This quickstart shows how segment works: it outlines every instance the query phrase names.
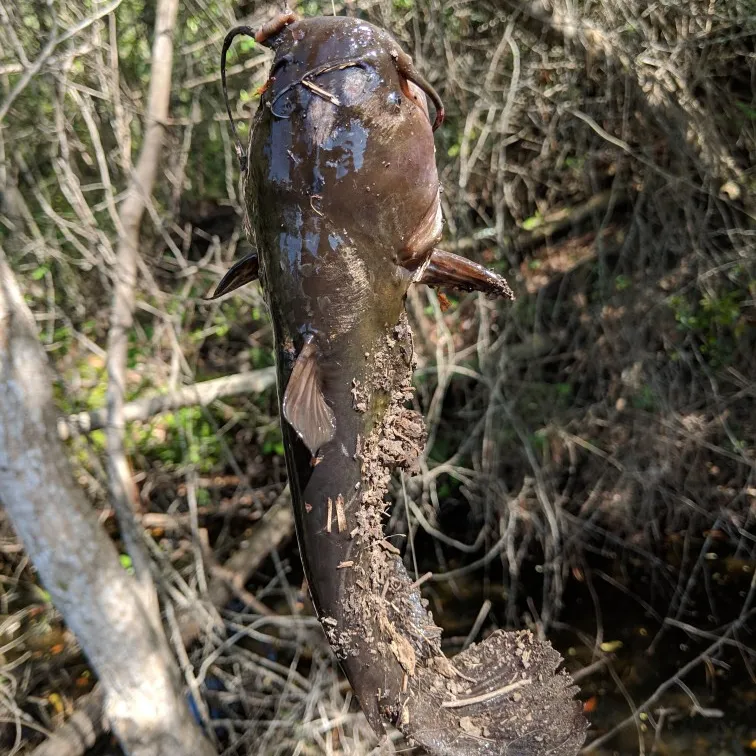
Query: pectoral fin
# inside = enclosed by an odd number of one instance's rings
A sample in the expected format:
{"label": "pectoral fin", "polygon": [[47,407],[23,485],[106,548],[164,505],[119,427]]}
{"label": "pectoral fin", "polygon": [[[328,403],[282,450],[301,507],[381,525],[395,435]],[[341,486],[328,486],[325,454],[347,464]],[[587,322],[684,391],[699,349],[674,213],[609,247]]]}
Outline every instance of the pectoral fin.
{"label": "pectoral fin", "polygon": [[434,248],[426,265],[419,270],[419,275],[415,282],[435,286],[445,286],[466,291],[479,291],[490,295],[514,299],[514,295],[506,280],[501,276],[479,264],[457,255]]}
{"label": "pectoral fin", "polygon": [[314,457],[322,446],[333,438],[335,431],[335,418],[333,412],[326,402],[320,383],[320,373],[317,361],[317,349],[312,336],[308,336],[295,364],[287,385],[283,401],[283,413],[286,419],[307,446]]}
{"label": "pectoral fin", "polygon": [[232,266],[222,279],[212,296],[206,297],[206,301],[212,301],[240,287],[257,279],[259,274],[259,259],[257,253],[253,252]]}

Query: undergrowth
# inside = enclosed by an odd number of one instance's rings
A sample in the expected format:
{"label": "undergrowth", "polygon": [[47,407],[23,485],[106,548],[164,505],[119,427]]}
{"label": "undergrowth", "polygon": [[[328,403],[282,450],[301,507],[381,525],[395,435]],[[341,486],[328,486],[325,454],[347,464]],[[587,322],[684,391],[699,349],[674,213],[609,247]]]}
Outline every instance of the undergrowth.
{"label": "undergrowth", "polygon": [[[512,306],[455,294],[447,311],[432,290],[414,290],[408,301],[418,357],[417,404],[428,419],[430,438],[422,473],[396,482],[391,528],[408,536],[405,557],[410,574],[435,573],[424,587],[451,651],[462,647],[468,633],[525,625],[554,638],[581,677],[597,737],[625,754],[679,744],[676,717],[707,736],[706,748],[743,749],[756,735],[734,700],[754,685],[753,615],[756,596],[755,339],[756,103],[754,99],[756,8],[744,0],[652,4],[623,0],[599,3],[403,0],[300,3],[303,15],[349,11],[391,29],[440,91],[449,115],[436,141],[446,219],[445,245],[506,274],[519,298]],[[12,104],[0,135],[1,243],[13,240],[12,260],[56,373],[56,399],[62,416],[104,406],[104,358],[116,234],[110,205],[129,176],[127,157],[139,150],[152,25],[151,4],[125,0],[116,9],[119,79],[112,78],[107,18],[60,45]],[[223,34],[238,21],[259,25],[270,11],[263,2],[185,4],[181,11],[164,169],[143,227],[137,317],[129,352],[129,397],[272,364],[272,335],[256,284],[219,304],[202,300],[232,262],[245,254],[235,160],[220,93],[218,60]],[[377,748],[302,600],[300,570],[294,546],[272,554],[246,588],[277,617],[265,618],[238,597],[190,651],[195,671],[214,653],[202,690],[225,753],[368,753]],[[127,441],[146,519],[160,514],[150,532],[165,603],[180,606],[203,599],[198,533],[222,559],[243,543],[286,481],[274,391],[176,411],[129,427]],[[0,551],[1,615],[0,739],[17,753],[31,752],[36,727],[54,728],[94,681],[5,522]],[[29,61],[39,56],[52,23],[49,10],[19,1],[0,30],[0,102],[6,99]],[[249,40],[231,50],[229,92],[243,136],[268,64],[264,53]],[[77,477],[117,538],[106,498],[103,436],[97,431],[68,441]],[[70,27],[92,12],[95,5],[54,2],[60,25]],[[379,750],[402,748],[394,734]],[[189,518],[190,494],[199,508]]]}

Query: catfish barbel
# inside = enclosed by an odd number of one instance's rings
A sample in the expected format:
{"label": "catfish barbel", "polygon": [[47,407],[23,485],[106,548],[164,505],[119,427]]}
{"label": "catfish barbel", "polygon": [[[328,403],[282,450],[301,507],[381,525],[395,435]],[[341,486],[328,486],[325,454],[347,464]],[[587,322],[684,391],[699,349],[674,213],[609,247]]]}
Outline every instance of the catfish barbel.
{"label": "catfish barbel", "polygon": [[[440,630],[403,566],[398,549],[383,537],[390,474],[397,468],[412,469],[426,441],[422,417],[404,405],[412,395],[413,340],[403,305],[412,284],[444,285],[511,298],[506,280],[482,266],[438,249],[442,222],[433,133],[445,117],[442,101],[390,34],[364,21],[342,17],[300,19],[287,11],[256,32],[247,26],[231,30],[223,44],[222,75],[225,93],[225,55],[235,35],[249,34],[276,53],[252,125],[247,153],[236,140],[243,175],[247,233],[256,251],[230,269],[215,291],[217,297],[259,277],[273,325],[284,446],[301,556],[316,613],[372,727],[380,734],[387,719],[432,754],[575,754],[583,741],[585,726],[568,675],[554,672],[561,658],[550,646],[525,633],[497,633],[449,661],[440,652]],[[426,96],[435,110],[431,122]]]}

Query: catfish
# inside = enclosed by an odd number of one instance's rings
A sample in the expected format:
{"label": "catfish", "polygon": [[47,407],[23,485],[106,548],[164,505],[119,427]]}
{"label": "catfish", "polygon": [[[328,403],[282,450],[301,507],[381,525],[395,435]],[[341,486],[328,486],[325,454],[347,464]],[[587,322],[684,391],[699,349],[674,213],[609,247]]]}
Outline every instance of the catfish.
{"label": "catfish", "polygon": [[302,19],[287,11],[257,31],[245,26],[230,30],[223,44],[221,72],[225,94],[225,56],[234,37],[247,33],[275,53],[251,128],[247,151],[241,146],[229,107],[242,173],[246,231],[256,251],[232,267],[217,287],[213,299],[259,278],[273,326],[283,439],[300,553],[316,614],[370,724],[379,735],[388,721],[431,754],[576,754],[583,742],[586,728],[569,675],[555,670],[562,659],[550,646],[527,633],[497,632],[448,661],[440,649],[440,632],[417,586],[406,572],[399,549],[384,536],[389,480],[395,469],[414,470],[425,443],[423,418],[406,405],[412,396],[413,344],[404,304],[410,285],[448,286],[510,299],[513,293],[501,275],[438,247],[443,225],[433,132],[444,120],[443,102],[388,32],[359,19],[333,16]]}

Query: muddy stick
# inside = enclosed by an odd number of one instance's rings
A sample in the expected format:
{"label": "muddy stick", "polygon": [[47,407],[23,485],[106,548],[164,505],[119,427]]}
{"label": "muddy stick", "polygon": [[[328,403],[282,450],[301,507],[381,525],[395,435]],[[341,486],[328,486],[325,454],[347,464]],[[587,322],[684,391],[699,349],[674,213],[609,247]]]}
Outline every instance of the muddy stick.
{"label": "muddy stick", "polygon": [[[445,117],[441,99],[389,33],[366,22],[340,17],[302,19],[286,12],[254,35],[275,54],[246,148],[237,144],[244,186],[246,230],[257,252],[235,265],[217,288],[224,294],[259,277],[273,324],[281,418],[297,536],[312,598],[319,619],[372,727],[380,734],[387,720],[431,754],[575,754],[584,741],[585,727],[569,676],[556,670],[561,658],[550,646],[525,633],[497,633],[448,661],[440,651],[440,630],[404,567],[397,548],[383,537],[389,479],[396,469],[412,470],[426,440],[423,418],[405,405],[412,394],[413,344],[403,304],[410,285],[424,283],[511,297],[508,285],[500,275],[437,248],[443,226],[433,134]],[[228,33],[224,54],[236,35],[253,33],[243,26]]]}

